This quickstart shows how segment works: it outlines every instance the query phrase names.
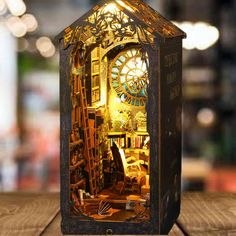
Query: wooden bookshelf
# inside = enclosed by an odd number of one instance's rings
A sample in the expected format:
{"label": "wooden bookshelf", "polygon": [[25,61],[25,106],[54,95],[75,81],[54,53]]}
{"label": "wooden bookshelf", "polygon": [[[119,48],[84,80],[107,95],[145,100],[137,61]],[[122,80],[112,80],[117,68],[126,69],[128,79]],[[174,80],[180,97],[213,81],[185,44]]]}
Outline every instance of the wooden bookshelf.
{"label": "wooden bookshelf", "polygon": [[126,132],[108,132],[108,136],[109,144],[110,148],[113,144],[114,141],[117,145],[118,143],[118,146],[122,148],[126,148],[127,145],[126,140]]}
{"label": "wooden bookshelf", "polygon": [[97,47],[92,51],[91,56],[91,105],[92,105],[100,101],[100,97],[101,93],[100,88],[100,82],[101,58],[100,56],[101,52],[101,48],[99,47]]}
{"label": "wooden bookshelf", "polygon": [[143,148],[145,141],[149,136],[148,132],[144,132],[140,131],[139,132],[131,133],[123,131],[119,132],[110,131],[109,133],[108,131],[108,138],[110,141],[110,146],[112,146],[112,143],[115,142],[122,148],[127,149],[136,149],[145,150]]}

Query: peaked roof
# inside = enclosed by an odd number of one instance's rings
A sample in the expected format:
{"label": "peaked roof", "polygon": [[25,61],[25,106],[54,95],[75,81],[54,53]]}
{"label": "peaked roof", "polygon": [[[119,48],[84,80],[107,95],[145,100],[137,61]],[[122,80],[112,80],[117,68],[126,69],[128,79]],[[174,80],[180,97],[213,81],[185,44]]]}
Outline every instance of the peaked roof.
{"label": "peaked roof", "polygon": [[186,34],[174,24],[170,21],[163,17],[163,16],[141,0],[102,0],[90,10],[64,30],[56,38],[60,39],[69,34],[67,32],[72,32],[77,26],[84,25],[84,21],[95,12],[101,8],[106,4],[115,3],[120,10],[124,12],[127,16],[136,21],[142,25],[147,28],[147,30],[153,34],[158,36],[164,39],[179,37],[185,38]]}

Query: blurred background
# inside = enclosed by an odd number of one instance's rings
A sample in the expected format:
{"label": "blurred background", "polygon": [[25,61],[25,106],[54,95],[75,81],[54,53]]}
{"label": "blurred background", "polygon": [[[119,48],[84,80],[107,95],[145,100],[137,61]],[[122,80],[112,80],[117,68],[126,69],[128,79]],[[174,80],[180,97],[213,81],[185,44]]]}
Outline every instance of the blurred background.
{"label": "blurred background", "polygon": [[[0,191],[59,191],[59,60],[57,45],[54,39],[57,34],[87,11],[92,5],[96,4],[97,0],[0,0]],[[221,191],[236,192],[236,48],[236,0],[148,0],[150,5],[181,28],[189,35],[184,42],[183,82],[183,191]]]}

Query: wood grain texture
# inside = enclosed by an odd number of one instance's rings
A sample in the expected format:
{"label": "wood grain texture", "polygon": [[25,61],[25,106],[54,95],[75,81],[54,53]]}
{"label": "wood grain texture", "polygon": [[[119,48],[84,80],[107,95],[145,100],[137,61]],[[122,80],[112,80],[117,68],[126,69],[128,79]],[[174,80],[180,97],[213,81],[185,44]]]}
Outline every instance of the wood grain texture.
{"label": "wood grain texture", "polygon": [[215,236],[225,236],[223,235],[232,236],[236,236],[236,194],[212,193],[205,194],[201,193],[185,193],[182,198],[182,207],[181,214],[178,220],[179,223],[186,233],[191,236],[198,236],[202,235]]}
{"label": "wood grain texture", "polygon": [[176,225],[175,224],[168,236],[184,236],[184,235],[180,228]]}
{"label": "wood grain texture", "polygon": [[[43,236],[62,236],[61,230],[60,228],[61,216],[59,213],[56,217],[45,230],[42,235]],[[175,225],[169,234],[169,236],[184,236],[184,235],[180,229]]]}
{"label": "wood grain texture", "polygon": [[230,230],[231,231],[225,230],[227,231],[223,230],[218,230],[220,231],[216,230],[218,231],[210,231],[194,232],[187,235],[194,236],[236,236],[236,230],[232,230],[234,231]]}
{"label": "wood grain texture", "polygon": [[61,214],[59,213],[55,218],[48,226],[42,234],[42,236],[62,236],[63,234],[61,232]]}
{"label": "wood grain texture", "polygon": [[0,196],[0,236],[36,236],[41,234],[49,223],[52,221],[59,210],[59,194],[39,194],[17,193],[5,194],[1,193]]}
{"label": "wood grain texture", "polygon": [[[0,236],[35,236],[39,235],[48,236],[62,236],[60,227],[61,217],[59,213],[59,194],[39,194],[17,193],[11,194],[0,194]],[[236,236],[236,194],[225,194],[221,193],[215,194],[191,193],[185,193],[182,198],[182,209],[181,214],[177,222],[186,233],[185,235],[196,236]],[[169,235],[172,236],[185,236],[176,224]]]}

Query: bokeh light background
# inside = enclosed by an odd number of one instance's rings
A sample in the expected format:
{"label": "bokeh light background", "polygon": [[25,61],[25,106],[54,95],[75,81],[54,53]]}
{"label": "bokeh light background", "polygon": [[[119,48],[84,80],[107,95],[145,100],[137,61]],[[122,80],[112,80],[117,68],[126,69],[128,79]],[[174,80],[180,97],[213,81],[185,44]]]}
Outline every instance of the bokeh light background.
{"label": "bokeh light background", "polygon": [[[97,1],[87,0],[0,0],[0,191],[59,191],[59,67],[59,57],[55,37],[63,29],[77,19],[91,7]],[[236,187],[236,68],[235,64],[236,52],[236,31],[235,27],[236,17],[236,0],[219,1],[207,0],[194,1],[190,0],[152,0],[146,1],[162,14],[171,20],[188,34],[188,38],[184,40],[183,79],[183,191],[223,191],[236,192]]]}

